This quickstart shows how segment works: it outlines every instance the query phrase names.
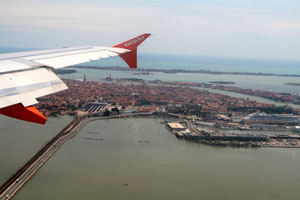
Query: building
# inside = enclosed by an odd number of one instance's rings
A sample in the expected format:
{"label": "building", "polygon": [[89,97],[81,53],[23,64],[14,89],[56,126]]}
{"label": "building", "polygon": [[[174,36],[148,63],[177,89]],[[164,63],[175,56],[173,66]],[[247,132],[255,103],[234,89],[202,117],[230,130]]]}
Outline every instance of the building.
{"label": "building", "polygon": [[250,124],[270,124],[287,125],[298,125],[300,122],[299,117],[297,116],[286,114],[273,114],[257,113],[253,113],[243,119],[242,121],[245,123]]}
{"label": "building", "polygon": [[83,82],[86,83],[86,74],[84,72],[84,77]]}
{"label": "building", "polygon": [[178,123],[167,123],[167,127],[170,129],[172,130],[170,131],[177,131],[175,132],[181,131],[185,131],[186,129],[182,124]]}
{"label": "building", "polygon": [[199,121],[195,121],[195,124],[202,127],[210,128],[214,128],[216,124],[214,123]]}
{"label": "building", "polygon": [[106,103],[92,102],[87,103],[84,107],[84,111],[86,112],[95,113],[100,112],[104,112],[106,110],[110,110],[110,105]]}
{"label": "building", "polygon": [[137,109],[139,110],[137,111],[142,112],[153,112],[157,110],[157,106],[143,106]]}
{"label": "building", "polygon": [[194,110],[201,111],[202,110],[202,106],[199,104],[184,104],[184,106],[185,110],[189,111]]}
{"label": "building", "polygon": [[231,121],[233,120],[229,117],[225,115],[220,114],[215,117],[219,120],[226,121]]}
{"label": "building", "polygon": [[166,109],[168,112],[176,113],[181,112],[183,112],[183,108],[182,105],[178,104],[167,104]]}

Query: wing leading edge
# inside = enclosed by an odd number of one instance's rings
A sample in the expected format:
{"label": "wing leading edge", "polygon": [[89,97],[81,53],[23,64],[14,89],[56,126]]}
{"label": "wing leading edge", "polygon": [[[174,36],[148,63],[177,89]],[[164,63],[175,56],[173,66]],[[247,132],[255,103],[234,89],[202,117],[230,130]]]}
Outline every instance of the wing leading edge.
{"label": "wing leading edge", "polygon": [[128,64],[130,68],[137,68],[137,47],[151,34],[143,34],[132,39],[121,43],[112,47],[79,47],[37,51],[31,51],[18,53],[0,54],[0,114],[19,119],[42,124],[46,124],[46,117],[31,105],[38,103],[36,98],[50,94],[67,89],[67,87],[60,78],[49,69],[50,68],[55,69],[100,59],[115,56],[119,56]]}

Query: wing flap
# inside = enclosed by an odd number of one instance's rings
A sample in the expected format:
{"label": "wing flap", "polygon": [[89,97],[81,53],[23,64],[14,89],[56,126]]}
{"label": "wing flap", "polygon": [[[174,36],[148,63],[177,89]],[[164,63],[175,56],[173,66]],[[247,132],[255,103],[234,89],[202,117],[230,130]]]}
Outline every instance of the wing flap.
{"label": "wing flap", "polygon": [[14,60],[1,60],[0,63],[0,73],[7,72],[8,70],[10,71],[14,71],[27,69],[31,68],[31,67],[22,63],[13,61]]}
{"label": "wing flap", "polygon": [[67,89],[67,86],[59,78],[59,77],[49,70],[44,68],[41,68],[34,70],[17,72],[8,74],[4,74],[0,75],[0,108],[6,107],[12,105],[20,103],[25,107],[31,105],[36,104],[37,102],[36,98]]}

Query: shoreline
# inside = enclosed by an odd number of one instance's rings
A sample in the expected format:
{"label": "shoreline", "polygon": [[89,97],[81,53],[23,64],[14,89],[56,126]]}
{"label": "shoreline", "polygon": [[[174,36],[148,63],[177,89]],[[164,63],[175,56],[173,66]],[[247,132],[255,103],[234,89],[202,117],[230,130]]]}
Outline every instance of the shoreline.
{"label": "shoreline", "polygon": [[[95,117],[88,119],[88,115],[80,116],[75,116],[73,120],[55,136],[43,147],[22,167],[0,186],[0,198],[11,199],[39,170],[60,148],[66,141],[75,136],[89,123],[93,121],[114,119],[131,118],[135,118],[139,117],[144,118],[150,117],[159,118],[170,117],[169,113],[151,112],[146,112],[144,113],[136,113],[116,115]],[[230,136],[231,140],[222,140],[215,138],[213,134],[206,132],[201,133],[195,130],[198,129],[189,121],[185,120],[186,126],[187,129],[191,130],[190,134],[184,134],[183,137],[178,137],[177,133],[167,127],[168,123],[165,122],[165,128],[175,135],[179,139],[183,139],[191,142],[195,142],[212,146],[228,147],[235,148],[256,148],[260,147],[279,148],[300,148],[300,137],[285,140],[279,136],[254,135],[254,137],[260,137],[262,140],[255,139],[253,138],[249,140],[249,136],[244,137],[242,140],[237,140],[228,134],[223,136],[227,137]],[[97,139],[90,137],[86,137],[82,139],[91,140],[104,141],[104,139]],[[149,143],[149,140],[140,140],[137,142]],[[182,117],[178,118],[182,120]],[[289,134],[287,137],[291,137]],[[239,138],[243,138],[240,135]]]}
{"label": "shoreline", "polygon": [[86,69],[103,70],[122,71],[131,71],[147,73],[148,72],[160,72],[169,74],[184,73],[199,73],[203,74],[226,75],[243,75],[262,76],[269,76],[288,77],[300,77],[300,75],[294,74],[279,74],[265,73],[257,72],[259,73],[249,72],[231,72],[204,70],[195,70],[175,69],[164,69],[144,68],[140,68],[132,70],[133,69],[116,66],[109,67],[105,66],[89,66],[80,65],[76,66],[71,66],[70,68]]}
{"label": "shoreline", "polygon": [[[223,91],[236,93],[239,94],[262,98],[273,101],[279,103],[289,103],[293,105],[298,106],[300,105],[300,99],[298,96],[288,93],[283,93],[273,92],[265,90],[245,89],[235,86],[224,86],[223,84],[211,83],[192,83],[184,82],[172,81],[174,82],[157,80],[154,81],[141,79],[133,78],[117,78],[116,81],[123,82],[132,82],[143,83],[159,85],[176,86],[192,87],[219,90]],[[224,85],[228,85],[228,82],[227,84]]]}

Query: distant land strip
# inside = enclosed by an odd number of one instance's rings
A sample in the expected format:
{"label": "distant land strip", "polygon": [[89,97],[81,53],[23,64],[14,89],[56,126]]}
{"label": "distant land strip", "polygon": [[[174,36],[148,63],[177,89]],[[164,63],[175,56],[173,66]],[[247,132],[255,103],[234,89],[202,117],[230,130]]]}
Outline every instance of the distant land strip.
{"label": "distant land strip", "polygon": [[287,82],[287,83],[284,84],[286,85],[299,86],[300,86],[300,83],[291,82]]}
{"label": "distant land strip", "polygon": [[[182,82],[171,81],[151,80],[147,80],[136,78],[117,78],[119,79],[114,79],[120,82],[134,82],[151,84],[166,85],[178,86],[191,87],[198,87],[205,88],[214,89],[232,92],[237,93],[265,98],[273,101],[285,103],[292,103],[298,105],[300,105],[300,98],[298,95],[294,95],[289,93],[281,93],[264,90],[246,89],[234,86],[225,86],[217,84],[198,83]],[[104,80],[110,80],[110,78],[109,77]]]}
{"label": "distant land strip", "polygon": [[235,82],[229,81],[211,81],[208,83],[219,84],[235,84]]}
{"label": "distant land strip", "polygon": [[73,69],[54,69],[53,72],[57,74],[68,74],[77,73],[77,71]]}
{"label": "distant land strip", "polygon": [[[180,73],[196,73],[211,74],[224,75],[222,74],[239,75],[245,75],[264,76],[272,76],[291,77],[300,77],[300,75],[294,74],[279,74],[265,73],[257,72],[259,73],[251,72],[223,72],[207,70],[197,70],[177,69],[161,69],[143,68],[138,68],[133,71],[152,72],[160,72],[173,74]],[[115,66],[111,67],[103,66],[72,66],[72,68],[86,69],[105,70],[125,71],[132,71],[132,69],[123,67]]]}

